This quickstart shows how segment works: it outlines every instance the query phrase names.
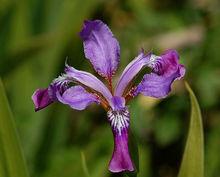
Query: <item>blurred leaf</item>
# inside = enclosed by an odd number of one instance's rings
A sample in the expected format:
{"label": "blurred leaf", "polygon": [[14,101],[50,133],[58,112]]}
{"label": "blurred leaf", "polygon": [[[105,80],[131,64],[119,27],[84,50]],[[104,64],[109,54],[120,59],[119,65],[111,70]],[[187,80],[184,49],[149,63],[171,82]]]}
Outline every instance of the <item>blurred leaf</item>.
{"label": "blurred leaf", "polygon": [[161,100],[157,98],[150,97],[142,95],[140,95],[138,101],[139,101],[139,105],[137,106],[140,106],[144,109],[149,110],[154,108]]}
{"label": "blurred leaf", "polygon": [[41,52],[46,49],[48,49],[51,45],[52,41],[55,39],[53,35],[51,34],[46,34],[48,35],[39,36],[32,39],[23,44],[22,44],[18,47],[17,48],[10,51],[7,57],[6,57],[0,61],[0,65],[2,66],[0,69],[0,75],[3,76],[7,75],[8,74],[14,70],[22,64],[31,59],[33,59],[30,57],[36,56]]}
{"label": "blurred leaf", "polygon": [[108,173],[110,173],[107,169],[107,165],[109,160],[109,156],[103,156],[97,160],[96,163],[96,168],[94,169],[92,175],[91,173],[91,177],[103,177],[108,176]]}
{"label": "blurred leaf", "polygon": [[6,166],[4,165],[7,165],[3,162],[5,162],[5,158],[3,149],[3,145],[1,139],[1,135],[0,138],[0,177],[6,177],[7,176],[6,173]]}
{"label": "blurred leaf", "polygon": [[205,176],[210,177],[217,177],[219,176],[220,162],[220,157],[219,155],[215,155],[219,153],[220,141],[220,112],[215,112],[217,113],[211,113],[213,114],[211,120],[210,119],[211,125],[209,133],[207,133],[206,151],[205,166]]}
{"label": "blurred leaf", "polygon": [[[72,47],[79,46],[82,48],[75,39],[79,38],[77,34],[84,19],[92,12],[99,1],[93,1],[87,0],[83,1],[83,6],[81,0],[66,0],[62,1],[58,0],[53,1],[47,0],[41,0],[25,1],[23,4],[29,8],[23,7],[28,11],[26,16],[22,14],[23,20],[19,20],[17,25],[12,26],[14,30],[10,30],[10,34],[6,37],[11,41],[6,43],[8,46],[4,57],[2,57],[4,61],[0,61],[0,71],[4,76],[6,87],[11,99],[11,105],[16,116],[17,125],[20,133],[25,155],[29,162],[28,166],[31,173],[36,176],[42,176],[47,170],[54,155],[53,151],[65,145],[70,133],[68,125],[63,131],[61,130],[65,125],[61,126],[68,120],[65,117],[67,110],[57,109],[53,105],[46,109],[37,113],[33,112],[33,104],[30,97],[35,89],[39,87],[46,87],[54,77],[58,75],[63,68],[66,56],[68,56],[67,50],[72,52]],[[42,23],[40,32],[36,36],[36,32],[32,26],[30,29],[31,24],[35,24],[34,26],[39,26],[38,20],[32,20],[31,14],[36,2],[40,3],[40,9],[45,8],[43,15]],[[28,21],[28,30],[22,31],[16,26],[21,26]],[[74,55],[75,61],[81,61]],[[66,175],[72,174],[71,173],[64,170]],[[81,171],[81,162],[78,167]],[[22,89],[22,93],[17,91]],[[20,84],[21,78],[23,84]],[[37,15],[41,14],[40,10]],[[13,8],[17,9],[17,5]],[[22,34],[18,34],[20,30]],[[70,41],[73,45],[69,45]],[[62,138],[64,135],[66,139]],[[58,171],[60,169],[54,168]],[[78,51],[73,53],[79,53]],[[3,67],[1,64],[5,64]],[[53,114],[50,112],[56,112]],[[62,133],[58,133],[60,130]]]}
{"label": "blurred leaf", "polygon": [[180,119],[177,118],[175,114],[170,113],[170,114],[162,116],[162,117],[155,120],[155,136],[157,143],[162,146],[165,146],[170,143],[178,139],[179,136],[181,132],[181,128],[180,123],[181,125]]}
{"label": "blurred leaf", "polygon": [[56,149],[56,151],[53,151],[53,155],[51,160],[50,160],[48,169],[44,174],[40,174],[40,177],[79,177],[84,177],[85,176],[83,172],[81,162],[80,164],[81,159],[80,154],[80,150],[79,148],[71,147],[73,148],[68,148]]}
{"label": "blurred leaf", "polygon": [[90,177],[90,176],[86,162],[85,155],[83,151],[81,151],[81,157],[82,163],[82,167],[86,177]]}
{"label": "blurred leaf", "polygon": [[138,177],[148,177],[152,176],[151,173],[152,169],[151,164],[151,151],[149,146],[145,146],[141,145],[139,147],[139,154],[142,154],[139,157],[139,170]]}
{"label": "blurred leaf", "polygon": [[[108,169],[108,164],[111,157],[111,155],[113,148],[113,141],[112,136],[113,136],[110,128],[107,124],[105,120],[103,126],[96,126],[95,130],[93,130],[91,134],[91,138],[87,138],[87,143],[85,144],[84,151],[86,155],[87,163],[88,166],[90,170],[90,176],[93,177],[105,177],[109,176],[110,173]],[[93,116],[87,117],[81,117],[86,121],[91,120],[94,124],[94,118]],[[87,127],[87,134],[89,134],[88,130],[89,130]]]}
{"label": "blurred leaf", "polygon": [[22,151],[20,145],[17,133],[15,128],[15,124],[12,115],[3,86],[1,79],[0,80],[0,135],[3,152],[5,157],[5,162],[7,170],[9,177],[28,177],[28,175],[27,170]]}
{"label": "blurred leaf", "polygon": [[128,172],[125,174],[129,177],[137,177],[137,172]]}
{"label": "blurred leaf", "polygon": [[183,157],[178,177],[203,177],[204,175],[204,147],[203,132],[202,119],[200,110],[199,105],[195,96],[193,92],[187,82],[185,84],[188,91],[190,95],[191,105],[191,114],[189,131],[187,140]]}

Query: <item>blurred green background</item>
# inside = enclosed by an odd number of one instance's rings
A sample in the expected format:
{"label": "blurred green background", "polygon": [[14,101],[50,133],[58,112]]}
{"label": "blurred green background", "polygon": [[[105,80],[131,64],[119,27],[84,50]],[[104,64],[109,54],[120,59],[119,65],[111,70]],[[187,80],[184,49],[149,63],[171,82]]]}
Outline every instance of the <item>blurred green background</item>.
{"label": "blurred green background", "polygon": [[[181,57],[181,62],[187,67],[186,79],[194,89],[201,107],[205,132],[205,172],[207,177],[220,177],[220,171],[220,78],[220,2],[216,0],[166,0],[162,1],[146,0],[34,0],[0,0],[0,75],[3,80],[15,120],[28,168],[31,177],[73,177],[86,176],[83,164],[85,159],[90,177],[104,177],[123,176],[119,174],[114,175],[107,171],[107,165],[112,153],[113,141],[111,130],[106,120],[106,113],[101,107],[93,105],[84,111],[76,111],[58,103],[51,105],[46,109],[35,113],[31,97],[36,88],[46,88],[49,83],[63,71],[65,59],[68,55],[69,64],[79,69],[94,72],[84,56],[82,43],[78,34],[85,19],[100,19],[109,25],[121,45],[121,62],[120,67],[115,77],[116,80],[122,70],[138,53],[142,47],[147,51],[153,50],[157,54],[169,48],[177,49]],[[130,103],[131,119],[131,127],[136,137],[139,147],[140,169],[139,177],[176,177],[179,168],[189,123],[190,106],[189,99],[181,80],[174,84],[172,93],[167,99],[157,100],[140,96]]]}

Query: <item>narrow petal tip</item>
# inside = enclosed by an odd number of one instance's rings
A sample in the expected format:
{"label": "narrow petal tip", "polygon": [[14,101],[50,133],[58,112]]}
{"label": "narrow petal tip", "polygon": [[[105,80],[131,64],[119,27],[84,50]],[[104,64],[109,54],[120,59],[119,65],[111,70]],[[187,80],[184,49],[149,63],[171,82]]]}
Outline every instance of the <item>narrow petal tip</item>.
{"label": "narrow petal tip", "polygon": [[131,164],[124,166],[123,164],[123,166],[119,164],[114,164],[112,162],[110,166],[109,164],[109,171],[113,173],[126,172],[124,171],[134,172],[135,170],[135,169],[132,164]]}

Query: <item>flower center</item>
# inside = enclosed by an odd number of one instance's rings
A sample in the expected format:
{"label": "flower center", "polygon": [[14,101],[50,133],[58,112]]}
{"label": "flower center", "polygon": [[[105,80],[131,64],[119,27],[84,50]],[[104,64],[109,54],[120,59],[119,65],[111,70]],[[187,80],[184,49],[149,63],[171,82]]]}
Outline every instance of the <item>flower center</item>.
{"label": "flower center", "polygon": [[120,135],[122,134],[123,130],[124,130],[128,129],[129,125],[129,119],[130,115],[128,110],[125,107],[123,110],[113,111],[114,110],[109,110],[107,113],[108,119],[110,122],[112,128],[114,132],[119,134]]}

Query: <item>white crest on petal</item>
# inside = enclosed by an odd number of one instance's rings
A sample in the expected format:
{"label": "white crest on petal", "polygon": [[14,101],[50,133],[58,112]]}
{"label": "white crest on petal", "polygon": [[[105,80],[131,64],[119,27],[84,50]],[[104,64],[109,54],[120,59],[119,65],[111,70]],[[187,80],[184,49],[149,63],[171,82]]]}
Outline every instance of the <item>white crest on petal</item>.
{"label": "white crest on petal", "polygon": [[127,109],[123,109],[125,110],[115,111],[111,110],[107,112],[107,115],[111,125],[113,129],[119,133],[120,136],[121,134],[123,129],[127,129],[129,126],[129,119],[130,115],[128,110]]}
{"label": "white crest on petal", "polygon": [[159,61],[161,58],[162,57],[152,54],[149,60],[149,62],[148,66],[152,68],[154,68],[155,65],[158,59]]}
{"label": "white crest on petal", "polygon": [[69,78],[68,78],[67,74],[62,74],[62,75],[54,79],[52,83],[57,84],[62,84],[68,82],[69,82]]}
{"label": "white crest on petal", "polygon": [[54,96],[59,92],[62,92],[62,89],[64,92],[65,88],[69,87],[68,86],[68,82],[69,84],[70,80],[67,75],[68,74],[63,74],[54,79],[48,88],[48,93],[50,98],[53,99],[57,97],[58,96]]}

